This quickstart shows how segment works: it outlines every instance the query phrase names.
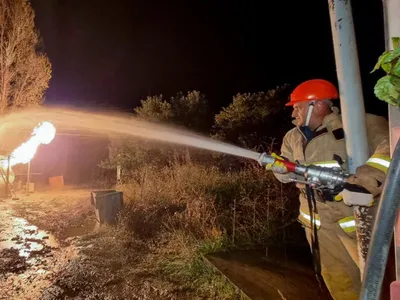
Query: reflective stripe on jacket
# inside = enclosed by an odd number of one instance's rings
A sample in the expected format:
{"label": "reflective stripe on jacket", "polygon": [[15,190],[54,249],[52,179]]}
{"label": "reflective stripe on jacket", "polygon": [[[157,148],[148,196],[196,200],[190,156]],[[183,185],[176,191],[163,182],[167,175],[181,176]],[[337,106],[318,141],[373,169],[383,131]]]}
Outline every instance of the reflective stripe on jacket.
{"label": "reflective stripe on jacket", "polygon": [[386,173],[387,173],[388,170],[390,165],[391,160],[390,156],[386,155],[374,154],[368,159],[367,164],[380,170]]}

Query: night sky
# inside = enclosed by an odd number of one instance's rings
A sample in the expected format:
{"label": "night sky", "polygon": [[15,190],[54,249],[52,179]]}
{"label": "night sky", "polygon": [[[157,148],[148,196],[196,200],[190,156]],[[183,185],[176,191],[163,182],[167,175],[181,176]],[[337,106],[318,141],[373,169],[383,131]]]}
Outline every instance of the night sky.
{"label": "night sky", "polygon": [[[122,0],[110,1],[88,0],[33,0],[37,25],[42,35],[45,48],[53,67],[53,76],[46,97],[47,104],[66,104],[81,107],[95,106],[114,107],[130,112],[148,95],[161,93],[168,97],[177,92],[196,89],[206,94],[215,111],[229,104],[236,93],[265,91],[285,83],[296,85],[302,81],[317,77],[337,81],[327,0],[291,1],[225,1],[207,0],[173,1],[144,1]],[[367,111],[386,115],[387,106],[373,96],[373,86],[382,73],[369,74],[379,56],[384,50],[383,16],[381,0],[358,0],[352,2]]]}

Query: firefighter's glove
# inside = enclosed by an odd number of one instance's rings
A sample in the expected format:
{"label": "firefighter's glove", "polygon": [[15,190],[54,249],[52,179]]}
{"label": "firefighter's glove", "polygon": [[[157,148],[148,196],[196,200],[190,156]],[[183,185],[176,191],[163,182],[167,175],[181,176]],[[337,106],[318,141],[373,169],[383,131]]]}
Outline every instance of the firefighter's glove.
{"label": "firefighter's glove", "polygon": [[343,201],[348,206],[364,206],[368,207],[372,206],[374,202],[374,198],[372,194],[368,193],[356,192],[345,189],[333,198],[336,201]]}
{"label": "firefighter's glove", "polygon": [[382,192],[386,175],[384,172],[374,167],[365,164],[361,166],[356,169],[356,173],[347,178],[347,183],[359,185],[363,187],[371,193],[374,197],[378,195]]}
{"label": "firefighter's glove", "polygon": [[285,165],[281,162],[278,160],[286,160],[274,153],[273,153],[270,155],[276,159],[274,162],[275,163],[270,163],[266,165],[266,170],[281,174],[285,174],[289,172],[288,171]]}

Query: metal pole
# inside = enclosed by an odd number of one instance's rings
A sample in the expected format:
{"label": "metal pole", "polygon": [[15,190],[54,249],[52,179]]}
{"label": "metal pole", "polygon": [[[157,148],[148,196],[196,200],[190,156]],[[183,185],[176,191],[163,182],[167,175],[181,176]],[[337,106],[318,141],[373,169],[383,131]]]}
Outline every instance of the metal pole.
{"label": "metal pole", "polygon": [[[348,157],[348,168],[350,173],[354,173],[357,167],[365,163],[369,157],[365,117],[365,112],[359,67],[351,4],[350,0],[328,0],[333,41],[340,95],[340,100],[342,111],[342,119],[346,140],[346,149]],[[362,279],[369,240],[369,236],[368,232],[372,229],[371,221],[367,217],[368,209],[357,207],[354,210],[357,223],[357,240],[359,255],[359,265]]]}
{"label": "metal pole", "polygon": [[[392,37],[400,37],[400,0],[383,0],[384,24],[386,48],[388,50],[393,50],[393,46],[391,40]],[[389,117],[390,139],[390,144],[391,156],[393,156],[394,149],[400,136],[400,112],[399,108],[389,105]],[[400,221],[397,217],[397,222],[394,231],[395,252],[396,268],[396,278],[399,282],[400,278]]]}
{"label": "metal pole", "polygon": [[29,191],[30,177],[30,160],[28,163],[27,177],[26,188],[26,194],[29,195]]}
{"label": "metal pole", "polygon": [[10,166],[10,156],[8,156],[7,172],[6,177],[6,187],[5,194],[6,198],[8,198],[9,192],[9,182]]}
{"label": "metal pole", "polygon": [[120,184],[121,182],[121,167],[119,164],[117,167],[117,184]]}

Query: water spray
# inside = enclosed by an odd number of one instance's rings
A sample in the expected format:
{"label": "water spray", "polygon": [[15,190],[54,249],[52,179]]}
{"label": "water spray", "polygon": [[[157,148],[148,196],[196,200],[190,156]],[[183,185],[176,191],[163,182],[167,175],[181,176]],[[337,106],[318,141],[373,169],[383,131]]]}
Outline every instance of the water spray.
{"label": "water spray", "polygon": [[[50,120],[44,127],[43,132],[51,132],[49,140],[51,140],[55,131],[53,127],[60,131],[65,130],[81,130],[94,132],[115,138],[127,136],[162,142],[188,146],[211,151],[218,152],[257,161],[262,166],[278,161],[286,167],[284,172],[290,172],[302,176],[305,180],[292,179],[292,181],[308,184],[314,188],[337,190],[339,188],[366,193],[370,193],[363,188],[346,183],[346,180],[349,175],[344,173],[341,168],[330,168],[313,165],[304,165],[278,159],[265,153],[260,153],[216,140],[211,138],[199,135],[189,131],[180,129],[164,124],[148,122],[135,118],[131,114],[111,113],[113,112],[104,113],[84,111],[80,111],[64,108],[38,108],[25,111],[13,113],[1,118],[1,124],[8,124],[10,129],[35,125],[45,120]],[[5,131],[0,129],[0,138],[9,134],[9,130]],[[47,142],[44,139],[40,142]]]}

